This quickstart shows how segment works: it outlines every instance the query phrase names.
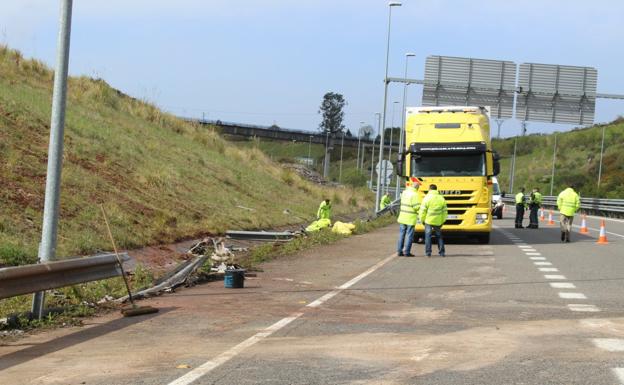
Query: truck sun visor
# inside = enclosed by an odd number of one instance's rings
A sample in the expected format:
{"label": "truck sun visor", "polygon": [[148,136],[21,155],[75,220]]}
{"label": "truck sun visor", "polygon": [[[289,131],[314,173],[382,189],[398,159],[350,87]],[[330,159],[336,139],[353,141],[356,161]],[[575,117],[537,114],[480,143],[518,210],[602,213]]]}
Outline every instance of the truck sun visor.
{"label": "truck sun visor", "polygon": [[411,143],[410,149],[415,153],[436,153],[451,152],[474,153],[482,153],[486,151],[486,144],[482,142],[467,142],[465,143]]}

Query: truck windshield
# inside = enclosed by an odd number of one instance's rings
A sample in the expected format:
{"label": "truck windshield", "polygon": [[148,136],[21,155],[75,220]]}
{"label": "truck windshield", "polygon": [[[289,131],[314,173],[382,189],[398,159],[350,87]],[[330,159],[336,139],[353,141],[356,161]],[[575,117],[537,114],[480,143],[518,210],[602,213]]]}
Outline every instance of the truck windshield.
{"label": "truck windshield", "polygon": [[412,176],[420,177],[427,176],[485,176],[485,159],[484,154],[451,154],[444,153],[440,154],[426,154],[412,157],[412,163],[411,172]]}

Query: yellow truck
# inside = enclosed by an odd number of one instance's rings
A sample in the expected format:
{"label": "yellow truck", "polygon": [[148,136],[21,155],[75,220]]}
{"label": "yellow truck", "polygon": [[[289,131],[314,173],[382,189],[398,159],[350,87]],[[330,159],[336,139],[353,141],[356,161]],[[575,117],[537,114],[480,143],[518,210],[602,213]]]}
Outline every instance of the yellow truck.
{"label": "yellow truck", "polygon": [[[418,190],[423,197],[428,191],[430,184],[436,184],[439,191],[446,200],[448,208],[448,216],[443,228],[444,235],[461,235],[476,239],[480,243],[489,243],[492,226],[492,215],[493,177],[498,174],[500,167],[497,154],[492,150],[490,137],[489,108],[485,107],[412,107],[406,109],[405,149],[399,156],[397,163],[397,170],[405,179],[416,178],[421,184]],[[419,223],[415,229],[415,239],[423,238],[424,234],[424,225]]]}

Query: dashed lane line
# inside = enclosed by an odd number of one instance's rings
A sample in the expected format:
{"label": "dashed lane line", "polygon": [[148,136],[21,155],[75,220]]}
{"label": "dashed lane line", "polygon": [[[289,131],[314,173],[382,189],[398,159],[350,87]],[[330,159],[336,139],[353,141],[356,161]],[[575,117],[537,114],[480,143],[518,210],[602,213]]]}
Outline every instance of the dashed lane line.
{"label": "dashed lane line", "polygon": [[569,310],[573,311],[582,312],[599,312],[600,310],[599,308],[594,305],[588,304],[569,304],[567,305],[569,309]]}
{"label": "dashed lane line", "polygon": [[614,338],[593,338],[592,341],[597,348],[611,352],[624,352],[624,339]]}
{"label": "dashed lane line", "polygon": [[547,274],[543,276],[547,279],[556,280],[564,280],[567,278],[563,275],[551,275]]}
{"label": "dashed lane line", "polygon": [[573,283],[569,282],[552,282],[548,284],[553,288],[560,289],[575,289],[576,287]]}
{"label": "dashed lane line", "polygon": [[556,268],[552,267],[543,267],[538,269],[540,270],[538,271],[543,272],[556,272],[560,271]]}
{"label": "dashed lane line", "polygon": [[533,265],[540,266],[552,266],[552,264],[551,262],[543,261],[537,261],[533,262],[535,264]]}
{"label": "dashed lane line", "polygon": [[573,292],[559,292],[558,294],[560,298],[565,299],[587,299],[587,298],[583,293]]}

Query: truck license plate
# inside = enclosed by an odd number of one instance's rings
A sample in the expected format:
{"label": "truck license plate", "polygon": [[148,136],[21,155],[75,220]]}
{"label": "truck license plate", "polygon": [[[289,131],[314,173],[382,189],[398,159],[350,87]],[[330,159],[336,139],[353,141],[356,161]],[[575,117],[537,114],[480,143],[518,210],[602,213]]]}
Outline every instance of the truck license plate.
{"label": "truck license plate", "polygon": [[447,219],[458,219],[458,215],[449,215],[448,214]]}

